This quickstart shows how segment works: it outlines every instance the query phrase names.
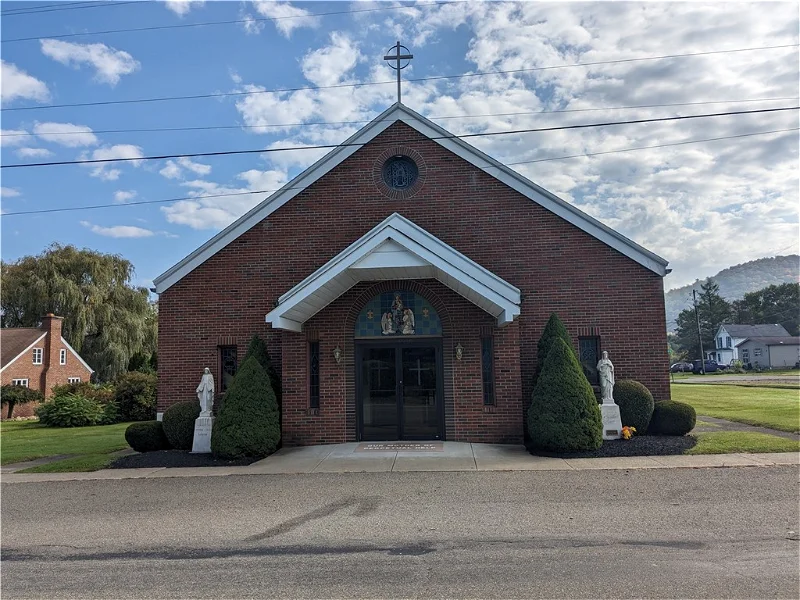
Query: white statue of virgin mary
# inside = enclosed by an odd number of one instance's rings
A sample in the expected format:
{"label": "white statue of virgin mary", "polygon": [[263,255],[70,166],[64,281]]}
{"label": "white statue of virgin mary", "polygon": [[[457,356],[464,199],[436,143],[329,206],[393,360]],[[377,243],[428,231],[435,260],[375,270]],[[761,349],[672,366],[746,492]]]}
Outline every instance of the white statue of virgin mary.
{"label": "white statue of virgin mary", "polygon": [[208,367],[206,367],[200,383],[196,391],[201,407],[201,412],[200,416],[205,417],[211,416],[214,396],[214,379]]}

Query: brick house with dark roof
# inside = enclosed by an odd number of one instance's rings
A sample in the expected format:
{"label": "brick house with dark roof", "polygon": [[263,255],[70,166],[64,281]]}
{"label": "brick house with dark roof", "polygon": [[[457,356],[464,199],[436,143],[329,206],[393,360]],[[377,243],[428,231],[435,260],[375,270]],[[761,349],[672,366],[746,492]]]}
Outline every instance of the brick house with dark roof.
{"label": "brick house with dark roof", "polygon": [[[89,381],[93,372],[89,366],[61,335],[62,327],[62,318],[49,314],[42,318],[42,325],[37,328],[0,328],[0,357],[2,362],[0,370],[0,384],[20,385],[42,391],[45,397],[49,397],[54,386],[79,381]],[[30,405],[16,406],[14,416],[32,416],[34,407]],[[2,415],[7,415],[7,406],[3,403]]]}
{"label": "brick house with dark roof", "polygon": [[668,262],[402,105],[397,103],[154,281],[159,297],[158,416],[172,403],[193,398],[204,367],[210,367],[223,393],[254,333],[263,337],[282,375],[282,435],[285,446],[366,440],[421,439],[510,443],[522,442],[526,406],[531,398],[537,342],[551,313],[558,313],[570,333],[591,381],[602,350],[608,350],[619,378],[634,378],[645,384],[659,401],[670,398],[663,281]]}

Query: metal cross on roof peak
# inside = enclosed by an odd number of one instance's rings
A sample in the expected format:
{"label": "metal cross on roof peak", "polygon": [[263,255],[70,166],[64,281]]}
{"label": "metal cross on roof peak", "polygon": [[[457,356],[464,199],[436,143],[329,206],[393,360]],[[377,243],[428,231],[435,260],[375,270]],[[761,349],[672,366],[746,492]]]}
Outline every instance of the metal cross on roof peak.
{"label": "metal cross on roof peak", "polygon": [[[407,66],[413,58],[413,56],[405,46],[401,45],[398,40],[396,45],[390,48],[390,51],[394,50],[396,54],[388,54],[384,56],[384,60],[388,61],[391,68],[395,69],[397,73],[397,91],[398,103],[401,103],[401,70]],[[401,65],[401,60],[408,60],[407,64]],[[405,54],[401,53],[401,49],[405,50]],[[393,61],[396,64],[392,64]]]}

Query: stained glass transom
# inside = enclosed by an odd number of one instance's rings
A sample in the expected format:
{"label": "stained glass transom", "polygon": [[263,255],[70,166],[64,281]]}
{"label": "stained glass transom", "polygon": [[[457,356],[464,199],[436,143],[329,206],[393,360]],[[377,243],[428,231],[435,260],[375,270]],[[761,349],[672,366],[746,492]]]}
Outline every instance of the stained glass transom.
{"label": "stained glass transom", "polygon": [[389,158],[383,166],[383,178],[386,185],[393,189],[403,190],[409,188],[416,182],[418,175],[418,169],[414,161],[407,157],[403,156]]}
{"label": "stained glass transom", "polygon": [[435,310],[428,301],[419,295],[408,291],[384,292],[370,300],[362,310],[356,322],[355,337],[377,337],[384,338],[396,336],[442,335],[440,318]]}

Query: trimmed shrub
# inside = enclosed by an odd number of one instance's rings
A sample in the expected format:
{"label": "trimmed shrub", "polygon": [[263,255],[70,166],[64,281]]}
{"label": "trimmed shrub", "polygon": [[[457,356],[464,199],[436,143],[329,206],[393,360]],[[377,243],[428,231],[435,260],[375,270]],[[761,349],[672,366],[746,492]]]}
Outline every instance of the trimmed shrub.
{"label": "trimmed shrub", "polygon": [[269,355],[266,343],[255,333],[249,343],[243,362],[253,355],[265,370],[269,378],[280,410],[281,405],[282,389],[280,376],[274,366]]}
{"label": "trimmed shrub", "polygon": [[169,443],[165,435],[162,423],[157,421],[134,422],[125,429],[125,439],[132,449],[138,452],[148,452],[169,449]]}
{"label": "trimmed shrub", "polygon": [[273,453],[277,448],[280,438],[280,419],[276,397],[267,374],[256,358],[251,356],[244,361],[228,389],[213,428],[211,439],[211,447],[213,455],[226,459],[234,459],[248,457],[261,458]]}
{"label": "trimmed shrub", "polygon": [[167,408],[163,415],[162,423],[164,433],[171,447],[176,449],[187,450],[191,450],[193,444],[193,440],[195,420],[199,417],[201,410],[199,402],[195,401],[186,401],[184,402],[179,402]]}
{"label": "trimmed shrub", "polygon": [[598,449],[602,443],[602,422],[600,409],[592,389],[572,349],[561,338],[552,341],[552,347],[544,362],[542,370],[533,393],[533,398],[527,414],[528,430],[533,448],[556,452],[572,452]]}
{"label": "trimmed shrub", "polygon": [[98,424],[113,424],[120,420],[119,410],[114,400],[114,387],[110,384],[105,384],[99,385],[88,382],[80,382],[54,386],[52,389],[53,398],[75,395],[84,397],[97,403],[103,409],[103,415]]}
{"label": "trimmed shrub", "polygon": [[75,394],[57,396],[36,408],[36,414],[43,425],[54,427],[77,427],[101,424],[104,416],[104,409],[97,401]]}
{"label": "trimmed shrub", "polygon": [[628,379],[616,382],[613,391],[614,401],[619,405],[621,418],[623,426],[633,426],[639,435],[644,435],[650,423],[654,408],[654,399],[649,389],[638,381]]}
{"label": "trimmed shrub", "polygon": [[40,391],[28,388],[29,387],[10,385],[3,385],[0,389],[0,401],[8,404],[6,419],[12,419],[14,406],[34,402],[41,402],[45,399]]}
{"label": "trimmed shrub", "polygon": [[696,423],[696,410],[690,405],[685,403],[674,401],[662,401],[655,403],[654,409],[648,432],[649,434],[672,435],[682,436],[686,434],[694,428]]}
{"label": "trimmed shrub", "polygon": [[124,421],[146,421],[155,419],[156,415],[157,376],[151,373],[129,372],[119,376],[115,383],[114,398],[119,414],[119,420]]}
{"label": "trimmed shrub", "polygon": [[564,341],[570,350],[574,353],[575,351],[572,344],[572,341],[563,323],[559,318],[556,313],[552,313],[537,344],[537,366],[534,378],[534,384],[535,384],[543,368],[544,363],[555,339],[560,339]]}

